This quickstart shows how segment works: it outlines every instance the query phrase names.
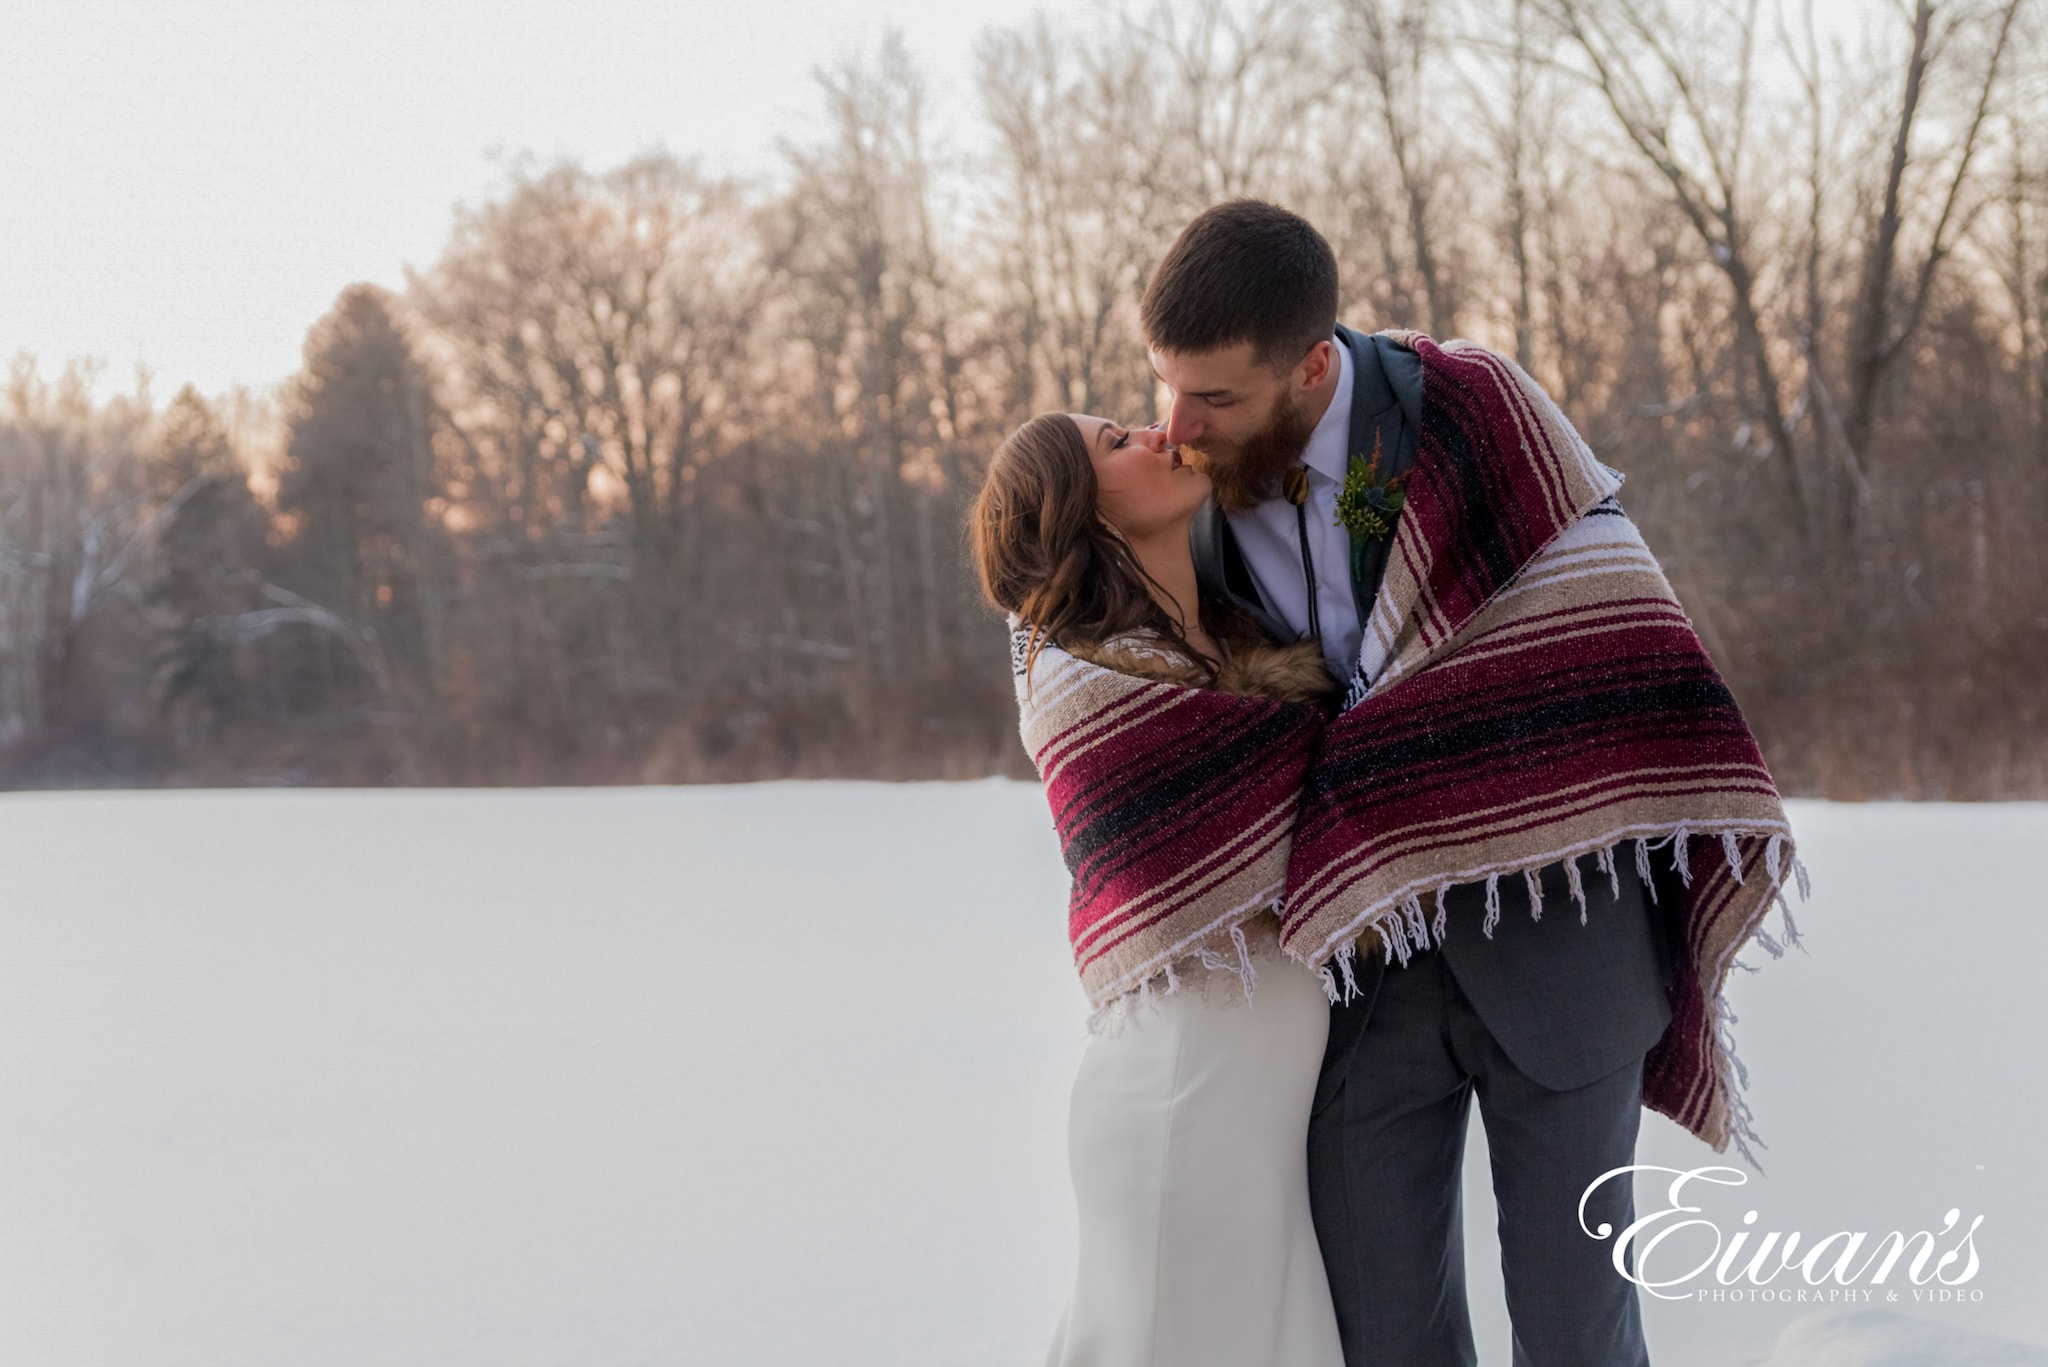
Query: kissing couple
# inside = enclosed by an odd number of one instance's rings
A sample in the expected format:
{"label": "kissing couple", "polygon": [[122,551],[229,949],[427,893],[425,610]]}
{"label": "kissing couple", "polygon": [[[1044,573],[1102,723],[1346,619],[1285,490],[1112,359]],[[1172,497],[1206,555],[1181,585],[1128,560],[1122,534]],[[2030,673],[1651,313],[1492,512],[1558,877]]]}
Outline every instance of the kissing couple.
{"label": "kissing couple", "polygon": [[1616,494],[1622,483],[1518,365],[1472,343],[1340,327],[1335,254],[1311,224],[1276,205],[1240,199],[1191,221],[1155,268],[1140,309],[1149,357],[1172,403],[1161,425],[1049,412],[1011,433],[991,460],[968,527],[983,595],[1008,617],[1023,740],[1040,774],[1072,882],[1067,925],[1093,1017],[1072,1097],[1068,1153],[1079,1216],[1079,1264],[1048,1367],[1448,1367],[1476,1362],[1466,1302],[1459,1184],[1469,1107],[1476,1096],[1491,1157],[1515,1364],[1633,1367],[1648,1361],[1634,1286],[1616,1249],[1634,1214],[1630,1182],[1598,1179],[1633,1162],[1641,1107],[1666,1114],[1718,1151],[1752,1141],[1720,993],[1738,949],[1783,951],[1761,922],[1791,880],[1807,886],[1779,797],[1750,730]]}

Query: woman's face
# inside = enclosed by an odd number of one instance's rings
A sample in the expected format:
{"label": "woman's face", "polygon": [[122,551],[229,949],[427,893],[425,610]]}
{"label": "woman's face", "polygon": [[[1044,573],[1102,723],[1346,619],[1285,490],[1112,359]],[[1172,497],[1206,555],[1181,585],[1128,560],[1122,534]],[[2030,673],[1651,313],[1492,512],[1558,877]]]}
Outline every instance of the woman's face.
{"label": "woman's face", "polygon": [[1097,478],[1097,510],[1128,538],[1139,539],[1169,531],[1190,521],[1208,495],[1212,484],[1206,474],[1181,461],[1177,448],[1169,446],[1158,428],[1133,429],[1098,417],[1076,414],[1071,415],[1089,450]]}

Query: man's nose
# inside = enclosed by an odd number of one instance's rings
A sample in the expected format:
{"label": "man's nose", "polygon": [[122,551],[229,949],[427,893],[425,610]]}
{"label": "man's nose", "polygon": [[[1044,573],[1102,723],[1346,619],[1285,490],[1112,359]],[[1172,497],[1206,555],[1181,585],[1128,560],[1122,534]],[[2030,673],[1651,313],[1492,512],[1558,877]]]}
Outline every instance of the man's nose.
{"label": "man's nose", "polygon": [[1164,430],[1167,443],[1178,445],[1195,442],[1202,434],[1201,424],[1184,412],[1181,402],[1177,399],[1169,408]]}

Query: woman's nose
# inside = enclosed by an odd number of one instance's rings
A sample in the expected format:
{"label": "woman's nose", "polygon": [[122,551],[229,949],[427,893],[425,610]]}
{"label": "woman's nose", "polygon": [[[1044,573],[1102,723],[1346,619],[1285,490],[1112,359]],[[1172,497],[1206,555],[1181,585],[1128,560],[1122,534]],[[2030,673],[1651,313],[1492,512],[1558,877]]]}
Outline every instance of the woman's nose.
{"label": "woman's nose", "polygon": [[1129,441],[1156,453],[1165,451],[1171,444],[1160,426],[1156,424],[1147,428],[1130,430]]}

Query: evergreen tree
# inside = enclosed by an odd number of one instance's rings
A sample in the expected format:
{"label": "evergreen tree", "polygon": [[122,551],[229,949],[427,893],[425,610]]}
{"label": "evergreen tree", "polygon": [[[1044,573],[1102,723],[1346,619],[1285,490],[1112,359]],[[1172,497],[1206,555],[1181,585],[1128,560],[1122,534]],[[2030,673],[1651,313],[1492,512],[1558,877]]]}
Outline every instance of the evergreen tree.
{"label": "evergreen tree", "polygon": [[161,419],[148,477],[159,502],[144,601],[157,637],[155,673],[159,701],[171,718],[173,746],[181,753],[203,751],[215,742],[221,729],[262,709],[260,660],[250,658],[236,624],[261,603],[269,519],[249,487],[247,474],[220,420],[204,398],[188,385],[178,393]]}
{"label": "evergreen tree", "polygon": [[[440,418],[427,378],[394,314],[387,292],[367,284],[351,286],[309,334],[303,368],[288,402],[288,439],[277,491],[278,508],[294,524],[280,575],[291,589],[346,623],[369,684],[384,704],[417,714],[434,714],[442,675],[443,629],[449,575],[445,539],[429,508],[441,496],[432,439]],[[344,643],[328,639],[321,646],[324,667],[338,683],[344,667],[335,652]]]}

